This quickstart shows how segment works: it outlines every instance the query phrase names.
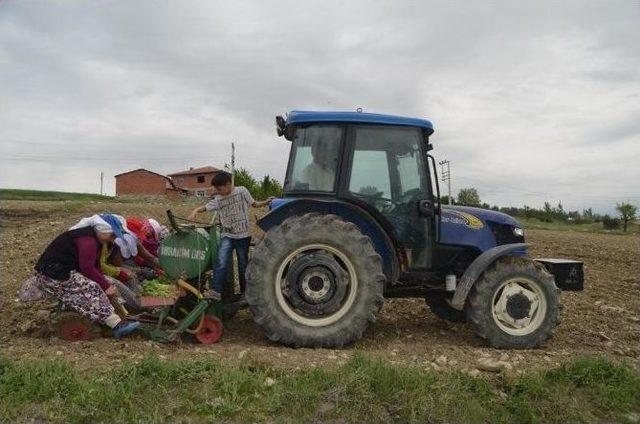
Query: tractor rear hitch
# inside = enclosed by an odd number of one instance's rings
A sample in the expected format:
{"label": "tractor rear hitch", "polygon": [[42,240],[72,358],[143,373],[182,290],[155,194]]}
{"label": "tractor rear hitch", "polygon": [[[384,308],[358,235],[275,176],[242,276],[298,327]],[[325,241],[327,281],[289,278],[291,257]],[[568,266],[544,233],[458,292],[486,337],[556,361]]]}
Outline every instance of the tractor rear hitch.
{"label": "tractor rear hitch", "polygon": [[567,259],[545,258],[536,258],[535,261],[543,265],[554,277],[556,286],[563,291],[582,291],[584,288],[584,272],[583,267],[584,263],[581,261]]}

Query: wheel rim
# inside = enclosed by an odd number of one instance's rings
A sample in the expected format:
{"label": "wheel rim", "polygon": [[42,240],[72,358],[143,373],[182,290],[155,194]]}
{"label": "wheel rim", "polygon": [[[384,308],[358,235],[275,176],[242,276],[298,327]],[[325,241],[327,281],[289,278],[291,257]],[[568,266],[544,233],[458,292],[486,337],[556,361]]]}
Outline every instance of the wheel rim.
{"label": "wheel rim", "polygon": [[498,288],[494,294],[491,307],[493,320],[501,330],[511,335],[520,336],[526,335],[532,333],[540,327],[545,318],[547,310],[547,302],[543,292],[538,283],[531,279],[524,277],[516,277],[504,281]]}
{"label": "wheel rim", "polygon": [[204,315],[202,326],[196,334],[196,339],[201,343],[206,345],[215,343],[219,341],[222,336],[223,330],[223,324],[219,318],[208,315]]}
{"label": "wheel rim", "polygon": [[90,324],[79,320],[76,321],[70,320],[65,322],[64,322],[59,325],[58,333],[61,338],[65,340],[73,342],[91,340],[91,331]]}
{"label": "wheel rim", "polygon": [[[323,244],[309,244],[296,249],[283,260],[278,270],[274,283],[274,287],[278,304],[288,317],[301,324],[313,327],[321,327],[333,324],[342,318],[351,308],[355,300],[358,285],[358,281],[354,266],[346,255],[334,247]],[[331,255],[340,269],[336,270],[334,265],[320,266],[314,265],[299,271],[300,278],[296,281],[300,290],[295,290],[294,284],[289,279],[288,273],[293,263],[303,255],[315,254]],[[322,305],[331,305],[334,309],[331,313],[314,316],[304,313],[305,309],[312,310],[311,308],[322,309]]]}

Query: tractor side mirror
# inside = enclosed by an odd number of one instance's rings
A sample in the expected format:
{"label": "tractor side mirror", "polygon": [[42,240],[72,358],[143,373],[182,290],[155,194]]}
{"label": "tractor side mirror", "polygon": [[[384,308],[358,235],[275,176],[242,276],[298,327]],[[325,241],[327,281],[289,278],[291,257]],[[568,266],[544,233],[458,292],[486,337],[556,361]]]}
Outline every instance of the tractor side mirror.
{"label": "tractor side mirror", "polygon": [[279,137],[283,135],[284,135],[285,130],[286,126],[286,122],[284,118],[282,116],[278,115],[275,119],[276,124],[277,134]]}

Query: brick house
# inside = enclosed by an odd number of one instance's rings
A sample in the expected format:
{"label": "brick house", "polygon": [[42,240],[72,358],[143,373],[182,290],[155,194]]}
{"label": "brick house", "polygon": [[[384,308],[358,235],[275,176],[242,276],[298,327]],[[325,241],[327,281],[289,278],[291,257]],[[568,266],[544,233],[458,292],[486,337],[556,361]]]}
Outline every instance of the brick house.
{"label": "brick house", "polygon": [[204,197],[213,195],[213,188],[211,184],[211,178],[221,170],[212,166],[206,166],[198,168],[190,168],[189,170],[173,173],[166,176],[141,168],[116,175],[116,196],[130,195],[155,196],[166,196],[174,199],[184,196],[191,196]]}
{"label": "brick house", "polygon": [[213,188],[211,182],[213,175],[214,175],[222,170],[212,166],[203,166],[205,167],[191,168],[189,170],[173,173],[168,175],[176,186],[189,192],[189,195],[193,195],[199,197],[205,197],[213,195]]}
{"label": "brick house", "polygon": [[115,174],[116,184],[116,196],[131,195],[164,196],[171,198],[177,198],[188,193],[176,186],[172,180],[166,176],[141,168],[116,175]]}

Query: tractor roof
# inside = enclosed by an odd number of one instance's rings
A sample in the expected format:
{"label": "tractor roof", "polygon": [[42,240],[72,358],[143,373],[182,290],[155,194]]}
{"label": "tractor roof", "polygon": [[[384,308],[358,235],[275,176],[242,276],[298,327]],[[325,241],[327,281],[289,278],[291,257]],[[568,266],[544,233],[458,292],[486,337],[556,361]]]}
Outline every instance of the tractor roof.
{"label": "tractor roof", "polygon": [[424,128],[429,134],[433,132],[433,125],[429,120],[423,119],[371,113],[360,112],[320,111],[292,111],[287,114],[286,121],[286,125],[322,122],[350,122],[407,126]]}

